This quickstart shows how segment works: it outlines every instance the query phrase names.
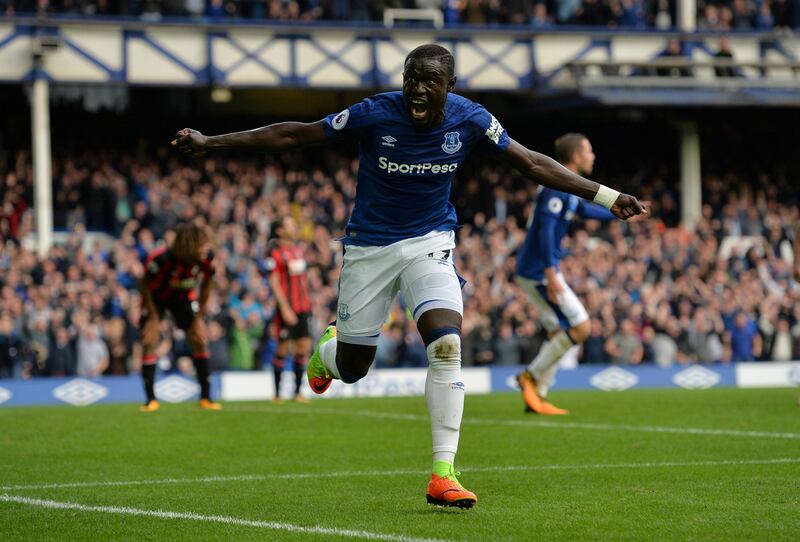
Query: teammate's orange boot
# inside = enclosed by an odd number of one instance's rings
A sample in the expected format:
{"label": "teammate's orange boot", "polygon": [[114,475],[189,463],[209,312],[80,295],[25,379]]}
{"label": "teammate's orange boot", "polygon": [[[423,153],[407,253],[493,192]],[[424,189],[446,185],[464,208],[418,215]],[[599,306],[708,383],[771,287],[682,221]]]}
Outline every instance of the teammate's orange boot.
{"label": "teammate's orange boot", "polygon": [[516,376],[522,395],[524,401],[526,405],[526,411],[539,412],[542,408],[542,400],[538,394],[536,381],[532,374],[528,370],[524,370]]}
{"label": "teammate's orange boot", "polygon": [[150,400],[146,404],[139,407],[139,412],[153,412],[159,410],[160,406],[157,400]]}
{"label": "teammate's orange boot", "polygon": [[199,402],[199,408],[201,409],[217,411],[221,410],[223,408],[220,403],[214,402],[208,399],[201,399]]}
{"label": "teammate's orange boot", "polygon": [[564,409],[557,407],[551,403],[545,400],[540,398],[540,402],[541,406],[538,411],[526,406],[525,412],[531,412],[542,415],[565,415],[569,414],[569,410]]}
{"label": "teammate's orange boot", "polygon": [[433,473],[427,488],[426,497],[429,504],[467,509],[473,507],[477,501],[477,496],[472,492],[465,489],[457,480],[458,472],[451,472],[451,474],[443,477]]}
{"label": "teammate's orange boot", "polygon": [[297,403],[305,404],[310,403],[310,400],[302,395],[298,394],[294,397],[294,401]]}

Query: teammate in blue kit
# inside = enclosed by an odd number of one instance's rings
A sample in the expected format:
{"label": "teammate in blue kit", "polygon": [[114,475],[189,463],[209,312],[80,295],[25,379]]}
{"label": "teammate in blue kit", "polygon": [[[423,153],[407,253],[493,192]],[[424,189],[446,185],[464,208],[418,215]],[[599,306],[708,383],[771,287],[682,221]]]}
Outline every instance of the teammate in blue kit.
{"label": "teammate in blue kit", "polygon": [[[547,415],[563,415],[569,412],[554,406],[545,399],[556,372],[560,358],[571,349],[579,347],[590,334],[590,320],[587,312],[575,294],[565,282],[559,268],[559,263],[562,257],[561,243],[575,215],[585,218],[607,221],[616,218],[606,207],[582,200],[573,195],[547,187],[541,187],[529,223],[525,241],[517,255],[517,282],[529,296],[549,337],[527,369],[517,376],[527,411]],[[590,141],[582,134],[569,132],[555,141],[556,158],[569,170],[579,175],[587,176],[591,174],[595,158]]]}
{"label": "teammate in blue kit", "polygon": [[477,501],[476,495],[460,486],[453,465],[458,443],[464,400],[464,386],[461,375],[461,326],[463,307],[459,280],[452,261],[455,244],[456,212],[449,200],[452,179],[470,151],[482,146],[535,182],[602,203],[623,220],[646,211],[636,199],[576,175],[548,157],[528,149],[509,138],[499,121],[480,105],[451,92],[455,87],[454,58],[445,48],[433,44],[416,47],[405,59],[402,91],[375,95],[314,123],[283,122],[248,131],[209,137],[189,128],[178,132],[173,144],[185,153],[200,156],[211,150],[228,149],[279,152],[348,139],[359,142],[359,174],[354,208],[346,228],[336,324],[327,328],[308,364],[309,385],[317,394],[326,391],[333,377],[352,384],[365,376],[374,360],[379,333],[398,290],[410,308],[428,352],[429,366],[425,395],[432,425],[433,471],[426,493],[428,503],[469,508]]}

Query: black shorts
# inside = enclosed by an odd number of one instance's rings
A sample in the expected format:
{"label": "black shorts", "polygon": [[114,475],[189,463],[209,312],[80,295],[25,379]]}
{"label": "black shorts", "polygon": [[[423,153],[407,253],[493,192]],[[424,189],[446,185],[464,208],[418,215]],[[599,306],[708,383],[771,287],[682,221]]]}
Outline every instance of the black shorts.
{"label": "black shorts", "polygon": [[[177,327],[184,331],[188,331],[199,309],[199,302],[186,299],[171,299],[169,300],[156,300],[155,303],[159,318],[164,319],[166,312],[170,313]],[[147,309],[143,313],[142,321],[147,321],[148,317]]]}
{"label": "black shorts", "polygon": [[284,324],[278,310],[273,321],[276,339],[279,341],[302,339],[300,338],[310,337],[310,322],[311,314],[306,312],[297,314],[298,323],[293,326],[288,326]]}

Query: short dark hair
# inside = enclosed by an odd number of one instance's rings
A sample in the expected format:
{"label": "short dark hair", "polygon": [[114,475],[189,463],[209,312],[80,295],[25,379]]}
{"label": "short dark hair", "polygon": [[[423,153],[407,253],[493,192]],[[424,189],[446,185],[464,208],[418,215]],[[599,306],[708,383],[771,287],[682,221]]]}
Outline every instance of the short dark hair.
{"label": "short dark hair", "polygon": [[567,164],[572,158],[574,153],[580,150],[580,147],[583,140],[588,139],[583,133],[567,133],[555,140],[555,151],[556,159],[562,164]]}
{"label": "short dark hair", "polygon": [[271,236],[276,238],[279,236],[279,232],[284,226],[285,215],[277,218],[272,221],[270,229],[271,233]]}
{"label": "short dark hair", "polygon": [[448,49],[436,44],[425,44],[415,48],[407,56],[404,63],[404,68],[411,60],[426,59],[434,59],[440,61],[445,69],[449,77],[453,77],[455,73],[455,66],[454,57]]}

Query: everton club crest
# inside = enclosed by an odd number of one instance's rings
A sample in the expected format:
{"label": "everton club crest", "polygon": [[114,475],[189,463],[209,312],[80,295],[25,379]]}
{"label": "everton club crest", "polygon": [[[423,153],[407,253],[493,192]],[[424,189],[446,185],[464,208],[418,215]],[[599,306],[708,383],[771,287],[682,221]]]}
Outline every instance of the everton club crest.
{"label": "everton club crest", "polygon": [[459,132],[447,132],[444,137],[445,141],[442,145],[442,149],[448,154],[452,154],[456,152],[461,148],[462,144],[459,138]]}

